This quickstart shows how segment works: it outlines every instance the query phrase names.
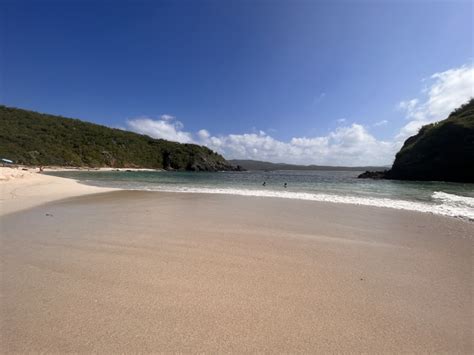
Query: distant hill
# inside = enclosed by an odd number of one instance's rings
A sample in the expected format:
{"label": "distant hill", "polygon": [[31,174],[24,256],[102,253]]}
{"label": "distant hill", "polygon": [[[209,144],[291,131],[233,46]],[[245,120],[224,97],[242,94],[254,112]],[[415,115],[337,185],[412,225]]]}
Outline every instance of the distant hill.
{"label": "distant hill", "polygon": [[222,156],[205,147],[192,144],[181,144],[121,130],[98,125],[80,120],[45,114],[0,105],[0,158],[10,159],[19,164],[32,165],[48,165],[71,166],[106,167],[161,168],[168,169],[202,171],[235,170]]}
{"label": "distant hill", "polygon": [[330,166],[306,165],[297,165],[282,163],[274,163],[261,161],[251,160],[239,160],[236,159],[232,160],[227,160],[232,164],[236,166],[240,166],[247,170],[265,170],[269,171],[282,170],[315,170],[338,171],[366,171],[364,170],[373,171],[383,169],[383,167],[373,167],[369,166],[361,167],[352,167]]}
{"label": "distant hill", "polygon": [[363,177],[371,177],[404,180],[467,182],[474,183],[474,98],[469,102],[452,112],[448,118],[442,121],[423,126],[417,134],[407,139],[398,153],[391,169],[385,172],[363,174]]}

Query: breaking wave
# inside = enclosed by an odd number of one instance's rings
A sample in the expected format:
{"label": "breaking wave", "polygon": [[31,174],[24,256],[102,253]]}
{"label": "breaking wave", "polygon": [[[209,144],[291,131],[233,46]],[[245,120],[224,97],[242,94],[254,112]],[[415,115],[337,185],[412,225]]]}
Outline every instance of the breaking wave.
{"label": "breaking wave", "polygon": [[435,205],[440,209],[448,212],[453,211],[461,217],[466,218],[470,220],[474,220],[474,197],[461,196],[447,193],[439,191],[435,191],[432,196],[433,200],[439,203]]}
{"label": "breaking wave", "polygon": [[226,188],[188,187],[168,187],[158,186],[151,188],[148,186],[143,190],[154,191],[189,193],[218,194],[225,194],[242,196],[267,197],[293,199],[346,204],[369,206],[398,209],[402,210],[422,212],[445,216],[460,218],[467,220],[474,221],[474,198],[450,194],[443,192],[434,192],[431,197],[432,202],[411,201],[385,198],[371,197],[365,197],[316,193],[281,191],[261,190]]}

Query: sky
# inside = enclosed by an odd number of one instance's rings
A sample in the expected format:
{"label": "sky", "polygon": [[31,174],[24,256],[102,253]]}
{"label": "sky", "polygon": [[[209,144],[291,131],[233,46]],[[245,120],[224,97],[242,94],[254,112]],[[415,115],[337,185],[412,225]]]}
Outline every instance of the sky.
{"label": "sky", "polygon": [[0,104],[70,117],[180,142],[205,145],[229,158],[249,159],[304,164],[337,165],[390,165],[404,140],[417,132],[421,125],[445,118],[452,110],[474,96],[473,1],[382,0],[378,1],[336,0],[330,1],[277,0],[199,1],[89,1],[73,0],[51,1],[0,0]]}

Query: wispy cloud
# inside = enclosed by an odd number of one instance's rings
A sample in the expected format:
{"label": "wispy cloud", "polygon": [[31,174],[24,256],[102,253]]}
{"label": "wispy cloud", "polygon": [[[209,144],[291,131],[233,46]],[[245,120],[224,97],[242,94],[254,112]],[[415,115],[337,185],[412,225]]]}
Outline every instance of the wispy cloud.
{"label": "wispy cloud", "polygon": [[379,121],[373,124],[374,127],[378,127],[383,126],[389,123],[388,122],[387,120],[382,120],[380,121]]}
{"label": "wispy cloud", "polygon": [[175,118],[176,117],[171,115],[165,114],[164,114],[160,116],[161,120],[168,121],[174,120]]}
{"label": "wispy cloud", "polygon": [[326,93],[324,92],[322,92],[314,98],[314,104],[318,104],[323,101],[326,96]]}

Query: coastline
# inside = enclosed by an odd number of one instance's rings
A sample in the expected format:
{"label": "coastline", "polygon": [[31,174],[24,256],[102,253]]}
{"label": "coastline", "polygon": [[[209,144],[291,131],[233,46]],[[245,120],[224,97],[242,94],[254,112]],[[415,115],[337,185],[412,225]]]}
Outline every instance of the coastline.
{"label": "coastline", "polygon": [[113,191],[58,200],[1,217],[2,301],[1,348],[9,352],[118,352],[180,351],[185,352],[415,352],[472,352],[472,239],[473,223],[429,214],[361,206],[293,200],[223,195],[134,191]]}
{"label": "coastline", "polygon": [[311,201],[317,203],[343,204],[358,207],[370,207],[426,213],[446,217],[454,218],[474,223],[474,197],[460,196],[438,191],[433,192],[432,197],[442,203],[430,204],[420,201],[409,201],[400,199],[329,194],[317,192],[313,193],[293,191],[264,190],[226,187],[227,188],[217,188],[184,186],[151,188],[145,186],[141,187],[125,186],[108,187],[85,184],[73,176],[60,176],[47,174],[57,172],[94,172],[105,171],[137,172],[164,171],[157,169],[149,169],[62,167],[49,166],[43,168],[44,174],[39,173],[39,168],[21,167],[16,168],[0,167],[0,214],[10,213],[56,200],[93,193],[121,190],[131,190],[172,193],[201,194],[211,194],[237,196],[284,199],[288,200]]}

